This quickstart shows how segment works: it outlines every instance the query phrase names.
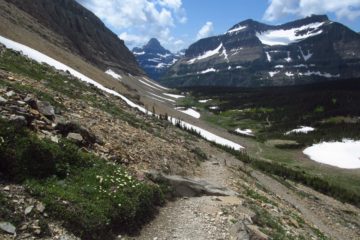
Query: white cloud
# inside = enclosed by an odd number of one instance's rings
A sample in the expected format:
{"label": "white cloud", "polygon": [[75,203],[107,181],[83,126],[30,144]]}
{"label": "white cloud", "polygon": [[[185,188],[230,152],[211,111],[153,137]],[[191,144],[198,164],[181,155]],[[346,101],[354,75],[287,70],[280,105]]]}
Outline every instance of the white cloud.
{"label": "white cloud", "polygon": [[206,22],[204,26],[201,27],[201,28],[197,34],[197,39],[200,39],[205,38],[211,35],[212,33],[213,35],[213,29],[214,31],[213,23],[209,21],[207,22]]}
{"label": "white cloud", "polygon": [[182,6],[182,0],[109,0],[105,1],[101,0],[76,0],[90,10],[102,20],[110,28],[117,33],[118,33],[120,38],[123,39],[129,48],[133,48],[135,46],[139,46],[147,42],[151,37],[155,37],[170,45],[170,48],[176,48],[175,40],[171,33],[171,29],[175,27],[177,23],[185,23],[187,19],[185,10]]}
{"label": "white cloud", "polygon": [[265,13],[263,18],[268,21],[273,21],[285,16],[290,15],[304,16],[308,16],[312,14],[320,14],[333,13],[339,18],[346,18],[350,20],[353,20],[360,17],[360,0],[269,0],[269,5]]}

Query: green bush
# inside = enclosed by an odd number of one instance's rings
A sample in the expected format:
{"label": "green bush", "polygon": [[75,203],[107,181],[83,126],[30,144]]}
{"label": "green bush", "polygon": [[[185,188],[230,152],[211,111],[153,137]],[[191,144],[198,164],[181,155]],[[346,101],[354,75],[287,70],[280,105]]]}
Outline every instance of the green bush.
{"label": "green bush", "polygon": [[24,128],[15,126],[3,120],[0,120],[0,172],[8,179],[20,182],[28,178],[36,178],[41,179],[56,175],[60,177],[64,177],[70,173],[76,167],[85,166],[91,163],[92,156],[81,152],[76,146],[69,142],[63,141],[58,144],[54,143],[47,139],[41,140]]}
{"label": "green bush", "polygon": [[50,178],[44,181],[34,180],[30,180],[27,185],[33,195],[37,196],[47,205],[47,209],[53,213],[59,219],[65,220],[67,228],[82,238],[87,239],[111,239],[115,233],[136,231],[140,226],[151,218],[156,211],[156,206],[163,204],[163,197],[159,187],[152,185],[148,185],[133,178],[125,172],[122,168],[99,161],[92,167],[84,169],[77,174],[72,175],[63,180],[56,177]]}

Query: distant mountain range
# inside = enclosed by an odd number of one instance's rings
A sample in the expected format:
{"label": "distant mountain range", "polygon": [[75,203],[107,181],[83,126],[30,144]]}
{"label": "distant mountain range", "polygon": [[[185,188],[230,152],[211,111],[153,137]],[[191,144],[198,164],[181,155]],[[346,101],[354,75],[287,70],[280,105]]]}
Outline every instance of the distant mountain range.
{"label": "distant mountain range", "polygon": [[294,85],[341,79],[360,77],[360,35],[340,23],[330,21],[326,15],[313,15],[306,18],[276,26],[267,25],[250,19],[236,24],[225,33],[221,35],[202,39],[191,45],[185,52],[185,56],[169,69],[165,77],[160,80],[163,84],[171,87],[194,86],[228,86],[249,87]]}
{"label": "distant mountain range", "polygon": [[172,65],[182,56],[185,54],[181,52],[175,54],[164,48],[156,38],[151,38],[147,44],[140,48],[138,47],[133,49],[133,53],[137,59],[138,63],[147,74],[151,78],[156,80],[163,76],[169,68]]}

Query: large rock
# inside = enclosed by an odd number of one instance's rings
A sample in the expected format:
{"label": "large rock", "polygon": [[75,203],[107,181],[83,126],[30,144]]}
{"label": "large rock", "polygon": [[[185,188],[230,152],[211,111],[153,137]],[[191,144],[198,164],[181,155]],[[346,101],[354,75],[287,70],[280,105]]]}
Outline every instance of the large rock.
{"label": "large rock", "polygon": [[11,234],[15,234],[16,232],[16,227],[10,223],[8,222],[0,222],[0,229],[5,232]]}
{"label": "large rock", "polygon": [[36,103],[36,107],[39,112],[45,116],[50,119],[54,119],[55,117],[55,110],[53,106],[48,102],[44,101],[37,101]]}
{"label": "large rock", "polygon": [[76,133],[70,133],[67,135],[67,139],[69,139],[69,140],[74,142],[78,144],[81,144],[83,142],[83,138],[80,134]]}
{"label": "large rock", "polygon": [[75,133],[80,134],[83,139],[84,139],[86,143],[90,144],[94,144],[96,143],[101,144],[103,143],[96,135],[86,128],[82,126],[81,126],[77,123],[69,121],[59,121],[56,126],[55,128],[61,135],[66,136],[70,133]]}
{"label": "large rock", "polygon": [[250,236],[250,240],[268,240],[269,238],[268,236],[259,230],[258,226],[254,225],[246,225],[247,230]]}
{"label": "large rock", "polygon": [[175,176],[164,175],[157,172],[154,171],[147,173],[147,176],[155,182],[160,181],[164,181],[168,183],[172,187],[174,191],[175,197],[188,197],[211,196],[235,196],[238,194],[233,191],[226,188],[222,187],[215,186],[205,181],[201,180],[196,180],[184,177],[173,175]]}

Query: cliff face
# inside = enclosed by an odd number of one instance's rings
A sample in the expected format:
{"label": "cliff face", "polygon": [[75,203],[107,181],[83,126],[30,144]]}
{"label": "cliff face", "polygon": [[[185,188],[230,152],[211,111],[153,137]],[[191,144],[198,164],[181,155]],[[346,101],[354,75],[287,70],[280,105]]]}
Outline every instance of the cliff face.
{"label": "cliff face", "polygon": [[76,53],[103,70],[110,68],[130,73],[136,75],[143,74],[143,72],[139,67],[134,56],[127,48],[122,40],[121,40],[103,24],[99,18],[75,1],[71,0],[5,0],[37,19],[39,23],[48,29],[62,36],[65,40],[65,47]]}
{"label": "cliff face", "polygon": [[295,85],[340,79],[355,78],[360,76],[360,36],[352,30],[341,24],[329,20],[325,15],[314,15],[309,17],[277,26],[272,26],[260,23],[250,19],[239,23],[230,28],[225,34],[200,40],[190,46],[186,51],[185,57],[178,61],[169,71],[167,75],[161,82],[171,87],[188,86],[238,86],[247,87]]}

